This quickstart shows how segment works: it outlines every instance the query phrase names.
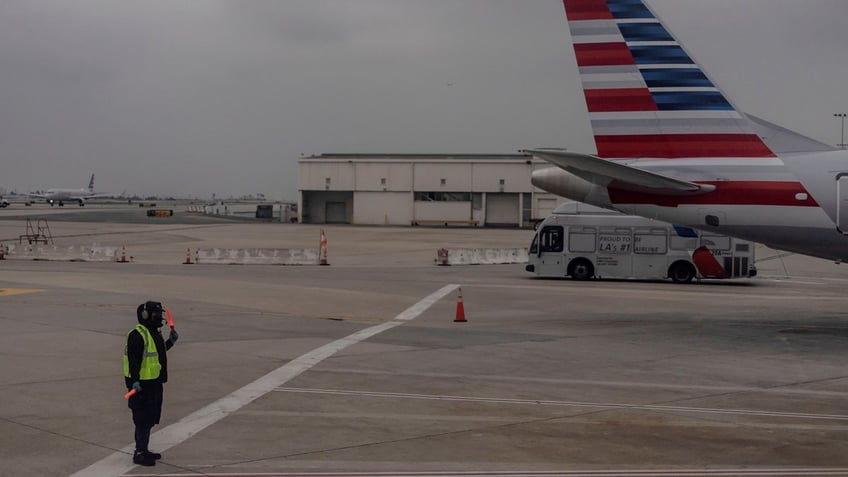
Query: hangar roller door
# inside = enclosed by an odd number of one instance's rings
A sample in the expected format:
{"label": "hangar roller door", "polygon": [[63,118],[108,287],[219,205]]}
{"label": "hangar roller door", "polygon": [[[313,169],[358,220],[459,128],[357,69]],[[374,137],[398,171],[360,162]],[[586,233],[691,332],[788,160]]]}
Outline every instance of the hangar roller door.
{"label": "hangar roller door", "polygon": [[325,223],[332,224],[341,224],[347,222],[346,202],[327,202],[325,212],[326,212],[325,219]]}
{"label": "hangar roller door", "polygon": [[519,194],[495,193],[488,193],[486,196],[486,225],[503,226],[519,226],[520,222],[519,211]]}

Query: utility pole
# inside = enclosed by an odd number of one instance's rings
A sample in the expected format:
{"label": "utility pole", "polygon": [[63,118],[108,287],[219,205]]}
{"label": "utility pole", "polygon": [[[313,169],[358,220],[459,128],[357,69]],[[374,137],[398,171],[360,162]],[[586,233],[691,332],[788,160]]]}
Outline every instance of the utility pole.
{"label": "utility pole", "polygon": [[846,146],[845,139],[845,119],[848,114],[843,112],[844,113],[835,113],[833,117],[839,117],[841,120],[841,138],[840,143],[836,146],[846,150]]}

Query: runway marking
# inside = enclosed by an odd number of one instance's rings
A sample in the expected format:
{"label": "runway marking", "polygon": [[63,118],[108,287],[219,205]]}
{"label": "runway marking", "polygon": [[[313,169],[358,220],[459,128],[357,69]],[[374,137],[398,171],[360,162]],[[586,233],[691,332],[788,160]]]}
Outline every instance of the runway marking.
{"label": "runway marking", "polygon": [[[458,284],[449,284],[429,295],[398,315],[391,321],[367,328],[317,348],[293,360],[249,384],[183,418],[151,435],[152,447],[161,452],[169,449],[185,441],[194,435],[289,381],[338,352],[387,330],[403,324],[415,318],[433,304],[457,288]],[[73,474],[72,477],[95,477],[124,474],[135,467],[129,458],[134,449],[134,442],[92,465]]]}
{"label": "runway marking", "polygon": [[[784,383],[766,387],[718,385],[680,384],[645,381],[597,380],[583,379],[549,378],[519,376],[497,376],[489,375],[484,377],[472,374],[454,373],[418,372],[414,373],[404,373],[405,376],[444,379],[465,379],[470,378],[501,382],[518,383],[532,383],[568,385],[610,386],[615,387],[657,389],[684,390],[718,392],[739,392],[790,395],[848,397],[848,392],[797,388],[792,387],[803,383]],[[338,367],[336,368],[325,368],[321,371],[351,374],[375,375],[398,374],[384,371]],[[845,376],[834,376],[824,380],[832,380],[843,379]]]}
{"label": "runway marking", "polygon": [[8,296],[24,294],[43,292],[46,290],[42,289],[34,289],[12,288],[4,288],[0,290],[0,296]]}
{"label": "runway marking", "polygon": [[[778,477],[801,476],[848,476],[848,468],[746,468],[707,469],[617,470],[590,470],[586,471],[574,470],[548,471],[462,471],[452,472],[448,471],[424,472],[363,472],[277,473],[203,473],[202,475],[212,477],[366,477],[370,476],[381,477],[555,477],[657,477],[677,476],[682,477],[749,476]],[[132,474],[133,477],[186,477],[182,474]]]}
{"label": "runway marking", "polygon": [[710,408],[661,405],[617,403],[571,401],[538,400],[441,395],[361,391],[349,390],[298,388],[282,387],[274,390],[280,392],[377,397],[451,401],[481,402],[490,403],[531,405],[603,408],[610,409],[627,409],[672,412],[744,415],[788,418],[848,421],[848,415],[840,414],[827,414],[773,411],[763,411],[743,409]]}

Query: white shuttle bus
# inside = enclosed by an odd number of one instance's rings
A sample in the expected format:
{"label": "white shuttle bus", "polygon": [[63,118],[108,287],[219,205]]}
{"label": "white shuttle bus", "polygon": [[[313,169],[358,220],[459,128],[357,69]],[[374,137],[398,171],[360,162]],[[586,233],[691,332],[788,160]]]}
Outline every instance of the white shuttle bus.
{"label": "white shuttle bus", "polygon": [[752,277],[756,275],[754,263],[754,243],[722,235],[718,235],[637,216],[632,216],[575,202],[569,202],[561,205],[538,226],[529,249],[526,270],[543,277],[571,277],[575,279],[606,278],[670,279],[677,283],[687,283],[694,279]]}

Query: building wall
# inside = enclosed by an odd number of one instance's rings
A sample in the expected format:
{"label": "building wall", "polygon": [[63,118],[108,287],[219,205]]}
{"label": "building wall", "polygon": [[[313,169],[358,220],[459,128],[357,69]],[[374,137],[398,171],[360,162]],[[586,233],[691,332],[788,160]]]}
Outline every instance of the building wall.
{"label": "building wall", "polygon": [[391,191],[400,192],[404,191],[408,192],[412,190],[413,163],[355,163],[356,191]]}
{"label": "building wall", "polygon": [[353,199],[354,207],[353,224],[405,225],[409,225],[412,220],[411,192],[355,192]]}
{"label": "building wall", "polygon": [[[304,167],[299,167],[299,189],[304,190],[319,190],[352,191],[356,189],[355,179],[356,177],[354,164],[346,162],[337,162],[323,163],[313,162]],[[330,181],[326,182],[329,177]]]}
{"label": "building wall", "polygon": [[472,182],[471,178],[472,168],[470,164],[466,163],[453,163],[441,162],[439,163],[416,163],[414,166],[414,190],[424,192],[435,191],[458,192],[472,191]]}
{"label": "building wall", "polygon": [[[567,200],[536,188],[530,182],[532,170],[553,166],[537,161],[530,161],[522,157],[489,159],[478,156],[427,156],[405,155],[391,156],[343,155],[335,156],[304,158],[299,164],[300,209],[304,223],[325,223],[327,202],[345,202],[347,222],[358,224],[393,225],[408,225],[415,220],[441,220],[464,221],[476,220],[479,224],[494,223],[502,225],[528,226],[550,214],[554,208]],[[472,198],[471,202],[447,200],[415,201],[413,191],[430,193],[449,192],[469,193]]]}
{"label": "building wall", "polygon": [[[474,191],[515,193],[524,192],[528,192],[534,189],[530,181],[532,170],[532,166],[524,163],[518,164],[513,163],[503,164],[495,164],[485,163],[483,164],[473,164],[473,180],[472,185]],[[505,181],[503,185],[499,184],[501,180]]]}

